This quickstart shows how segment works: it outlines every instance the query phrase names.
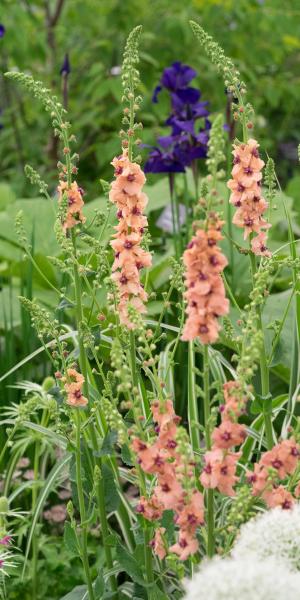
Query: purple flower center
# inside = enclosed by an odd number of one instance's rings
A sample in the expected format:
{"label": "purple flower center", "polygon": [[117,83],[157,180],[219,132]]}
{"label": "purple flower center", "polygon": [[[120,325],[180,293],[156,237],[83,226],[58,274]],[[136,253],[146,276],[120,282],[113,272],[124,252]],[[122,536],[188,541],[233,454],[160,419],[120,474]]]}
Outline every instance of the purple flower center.
{"label": "purple flower center", "polygon": [[216,256],[215,255],[211,255],[209,260],[212,266],[216,266],[220,263],[219,262]]}
{"label": "purple flower center", "polygon": [[275,469],[279,469],[283,464],[282,461],[278,460],[280,459],[274,459],[276,460],[272,461],[272,465]]}
{"label": "purple flower center", "polygon": [[124,248],[127,249],[131,249],[133,247],[133,243],[129,240],[126,240],[124,243]]}
{"label": "purple flower center", "polygon": [[209,329],[208,329],[207,325],[203,324],[204,325],[200,325],[199,329],[199,333],[201,334],[205,334],[208,333]]}

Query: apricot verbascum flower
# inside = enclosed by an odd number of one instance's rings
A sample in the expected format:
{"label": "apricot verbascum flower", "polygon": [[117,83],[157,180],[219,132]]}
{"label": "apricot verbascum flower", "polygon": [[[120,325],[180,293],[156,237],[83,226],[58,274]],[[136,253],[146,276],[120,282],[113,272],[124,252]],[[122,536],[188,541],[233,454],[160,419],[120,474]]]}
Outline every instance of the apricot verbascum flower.
{"label": "apricot verbascum flower", "polygon": [[67,371],[67,377],[63,377],[62,381],[64,384],[64,388],[67,393],[67,404],[73,407],[81,407],[85,406],[88,402],[87,398],[82,394],[82,388],[85,380],[84,376],[76,371],[76,369],[70,368]]}
{"label": "apricot verbascum flower", "polygon": [[184,295],[187,301],[187,307],[186,311],[188,316],[183,330],[182,339],[188,342],[198,337],[203,344],[214,343],[218,338],[220,327],[218,317],[225,315],[229,312],[229,302],[225,295],[225,289],[221,274],[227,264],[227,260],[217,245],[218,241],[222,239],[221,228],[223,222],[219,220],[217,214],[211,213],[207,220],[206,227],[197,230],[183,255],[183,260],[185,267],[185,279],[186,291]]}
{"label": "apricot verbascum flower", "polygon": [[130,161],[125,150],[122,156],[113,159],[112,164],[115,169],[115,180],[112,184],[109,196],[111,201],[117,206],[117,217],[119,221],[111,245],[115,253],[115,259],[112,267],[113,273],[112,277],[117,286],[119,294],[118,310],[121,324],[126,325],[129,329],[133,329],[135,325],[131,322],[128,312],[128,307],[131,306],[140,313],[146,313],[145,303],[147,299],[147,295],[140,280],[140,270],[151,265],[151,254],[143,248],[141,244],[144,231],[148,223],[146,217],[143,213],[148,201],[147,195],[141,191],[146,179],[144,173],[138,164]]}
{"label": "apricot verbascum flower", "polygon": [[[300,447],[294,438],[292,437],[278,443],[270,450],[262,454],[259,462],[254,464],[254,471],[248,473],[248,479],[252,486],[252,495],[261,497],[269,508],[280,507],[283,509],[289,509],[293,506],[295,501],[291,492],[284,485],[280,484],[287,476],[294,474],[299,465]],[[294,494],[297,496],[297,487]]]}
{"label": "apricot verbascum flower", "polygon": [[83,197],[83,190],[78,185],[76,181],[72,182],[70,186],[66,181],[61,180],[57,189],[58,191],[59,197],[58,201],[61,204],[66,196],[66,211],[62,225],[65,232],[69,229],[80,223],[84,223],[86,219],[82,213],[82,209],[84,205]]}
{"label": "apricot verbascum flower", "polygon": [[236,475],[236,471],[237,463],[241,455],[241,452],[233,452],[232,448],[239,446],[245,441],[246,435],[246,426],[237,422],[239,416],[245,412],[246,399],[241,386],[238,381],[228,381],[223,384],[223,392],[225,404],[221,405],[220,409],[221,417],[221,424],[212,431],[212,439],[213,445],[211,450],[206,452],[204,456],[204,467],[200,477],[200,481],[205,488],[215,489],[216,487],[223,495],[235,496],[234,486],[238,479]]}
{"label": "apricot verbascum flower", "polygon": [[244,228],[244,240],[250,235],[257,234],[251,241],[251,250],[257,255],[270,257],[271,254],[266,245],[267,238],[267,234],[265,230],[269,229],[271,225],[264,217],[268,204],[262,194],[261,186],[262,172],[265,163],[260,159],[258,150],[259,145],[255,139],[249,139],[247,143],[235,144],[233,147],[233,161],[232,178],[228,182],[228,187],[231,191],[230,202],[237,209],[233,218],[233,223],[239,227]]}
{"label": "apricot verbascum flower", "polygon": [[168,548],[163,528],[158,526],[151,544],[156,554],[162,559],[169,551],[177,554],[180,560],[185,560],[197,551],[199,546],[196,534],[197,527],[204,524],[204,506],[203,495],[197,490],[194,478],[194,459],[192,451],[186,440],[186,432],[177,426],[180,420],[174,412],[173,403],[169,398],[165,400],[153,402],[151,408],[153,419],[156,424],[155,429],[156,437],[150,443],[142,441],[138,436],[134,437],[131,444],[133,452],[137,455],[138,462],[143,471],[156,476],[157,481],[149,498],[141,497],[136,510],[148,520],[157,522],[162,516],[164,510],[173,510],[175,514],[174,520],[179,529],[177,542]]}

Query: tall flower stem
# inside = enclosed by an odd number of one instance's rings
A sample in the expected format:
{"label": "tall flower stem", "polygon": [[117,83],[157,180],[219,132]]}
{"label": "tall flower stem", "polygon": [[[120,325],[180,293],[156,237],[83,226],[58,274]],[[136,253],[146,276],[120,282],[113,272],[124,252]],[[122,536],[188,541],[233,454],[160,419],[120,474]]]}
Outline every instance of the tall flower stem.
{"label": "tall flower stem", "polygon": [[[271,406],[269,406],[269,396],[270,392],[268,363],[266,354],[265,341],[264,337],[261,313],[260,307],[257,307],[257,325],[262,333],[263,340],[260,357],[261,392],[265,404],[263,412],[267,444],[268,450],[272,449],[274,442],[273,429],[271,415]],[[253,286],[254,286],[255,281],[254,277],[256,272],[256,259],[254,254],[250,251],[251,267]]]}
{"label": "tall flower stem", "polygon": [[93,588],[91,575],[89,565],[87,546],[87,532],[86,513],[81,471],[82,467],[81,462],[81,421],[80,410],[75,409],[74,413],[74,418],[76,430],[76,483],[78,496],[80,517],[82,535],[81,536],[81,556],[86,578],[89,596],[89,600],[95,600],[94,592]]}
{"label": "tall flower stem", "polygon": [[[33,600],[37,600],[38,586],[38,551],[39,553],[38,544],[38,536],[34,534],[32,541],[32,572],[33,576],[32,583],[32,596]],[[39,462],[40,444],[39,440],[35,443],[34,458],[34,485],[32,491],[32,512],[34,512],[36,506],[37,498],[37,481],[39,474]]]}
{"label": "tall flower stem", "polygon": [[[205,436],[206,446],[207,450],[211,450],[211,444],[210,425],[209,421],[210,417],[210,396],[209,373],[209,368],[208,345],[203,345],[203,382],[204,404],[204,414]],[[214,493],[213,489],[207,489],[207,515],[206,519],[207,525],[207,553],[208,557],[213,557],[215,550],[214,527]]]}
{"label": "tall flower stem", "polygon": [[[146,574],[147,582],[152,584],[154,580],[153,574],[152,559],[152,554],[151,549],[149,545],[150,541],[150,532],[147,526],[144,529],[144,558]],[[136,358],[135,341],[135,337],[134,332],[130,329],[130,361],[133,387],[138,389],[138,376],[136,368]],[[141,490],[144,495],[148,494],[147,493],[146,486],[144,475],[140,468],[138,471],[140,483]]]}
{"label": "tall flower stem", "polygon": [[[77,261],[74,261],[74,268],[75,293],[76,307],[76,314],[78,333],[78,339],[81,371],[85,379],[84,386],[84,391],[87,397],[89,397],[88,386],[88,367],[86,353],[81,335],[80,334],[80,325],[83,316],[81,298],[81,284],[78,269]],[[97,486],[97,500],[105,554],[108,569],[113,568],[113,563],[110,546],[106,542],[109,532],[107,518],[105,509],[104,490],[101,474],[101,466],[97,462],[99,470],[99,480]],[[93,425],[89,429],[94,450],[97,450],[97,441]],[[117,593],[118,588],[116,579],[114,575],[110,576],[111,591]],[[75,257],[76,255],[76,238],[73,229],[72,231],[72,239]],[[87,578],[88,578],[86,568],[89,570],[88,558],[86,555],[85,568]],[[83,537],[87,538],[87,530],[85,530],[85,534],[83,530]],[[81,515],[81,522],[86,520]],[[90,596],[92,600],[94,596]]]}
{"label": "tall flower stem", "polygon": [[195,360],[194,345],[192,340],[188,344],[188,415],[189,429],[193,451],[199,454],[200,450],[199,427],[198,428],[199,420],[196,389],[195,374]]}
{"label": "tall flower stem", "polygon": [[[86,514],[81,472],[81,418],[79,409],[75,409],[76,443],[76,481],[79,504],[81,527],[82,531],[81,542],[82,561],[85,573],[89,596],[89,600],[95,600],[94,592],[92,584],[92,580],[89,565],[87,546],[87,536],[88,534],[86,520]],[[75,300],[76,306],[76,315],[78,334],[78,338],[80,358],[80,366],[82,373],[85,378],[84,389],[88,396],[87,373],[87,364],[85,351],[83,341],[79,331],[82,318],[81,290],[80,279],[77,266],[78,264],[74,263]],[[76,239],[74,230],[73,229],[71,234],[75,257],[76,255]]]}
{"label": "tall flower stem", "polygon": [[179,219],[178,206],[176,197],[175,192],[175,178],[174,173],[169,173],[169,181],[170,199],[171,203],[172,223],[175,254],[176,259],[179,259],[180,255],[180,251],[179,228]]}

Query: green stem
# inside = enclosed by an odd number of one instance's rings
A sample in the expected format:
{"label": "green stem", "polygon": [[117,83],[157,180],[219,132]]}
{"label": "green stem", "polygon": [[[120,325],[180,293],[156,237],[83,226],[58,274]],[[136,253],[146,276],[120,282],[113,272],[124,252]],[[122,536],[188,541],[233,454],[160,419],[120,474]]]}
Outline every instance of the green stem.
{"label": "green stem", "polygon": [[[109,532],[107,519],[104,498],[104,488],[103,481],[101,473],[100,476],[97,487],[97,500],[99,509],[100,517],[102,532],[103,543],[105,554],[107,566],[110,571],[113,567],[113,561],[110,547],[108,541]],[[118,586],[117,581],[115,575],[110,575],[109,579],[112,592],[114,592],[114,598],[118,598]],[[101,460],[97,461],[98,466],[100,466]]]}
{"label": "green stem", "polygon": [[200,449],[199,426],[198,428],[199,420],[196,389],[195,374],[195,360],[194,345],[192,340],[188,344],[188,415],[189,429],[192,447],[194,452],[200,454]]}
{"label": "green stem", "polygon": [[[204,414],[205,436],[206,446],[207,450],[211,450],[210,417],[210,394],[209,371],[208,345],[203,345],[203,381],[204,403]],[[214,555],[215,551],[214,526],[214,489],[207,489],[207,506],[206,504],[207,511],[206,519],[207,525],[207,554],[210,558]]]}
{"label": "green stem", "polygon": [[[86,354],[82,338],[80,335],[80,326],[83,316],[81,298],[81,284],[78,269],[77,261],[75,261],[74,266],[75,295],[76,303],[76,310],[78,334],[78,338],[80,358],[80,363],[81,371],[85,379],[84,390],[87,397],[89,397],[88,386],[88,368]],[[97,499],[101,526],[103,537],[104,548],[108,569],[113,568],[113,563],[110,546],[105,542],[109,533],[106,513],[105,509],[104,492],[103,483],[100,477],[100,479],[97,487]],[[116,593],[118,588],[116,579],[113,574],[110,578],[111,590]],[[92,429],[92,442],[95,450],[97,450],[97,442],[94,429],[90,427],[90,433]],[[74,231],[72,229],[72,240],[74,248],[74,252],[76,257],[76,241]],[[88,579],[86,568],[89,570],[88,556],[85,557],[85,568],[87,579]],[[83,547],[87,542],[87,530],[83,536]],[[81,522],[86,520],[81,517]],[[95,596],[90,596],[92,600]],[[101,470],[101,463],[99,467]]]}
{"label": "green stem", "polygon": [[92,582],[89,565],[87,546],[87,533],[86,514],[84,496],[82,483],[81,464],[81,423],[80,410],[75,408],[74,414],[76,429],[76,481],[79,505],[81,528],[82,533],[81,538],[81,556],[86,578],[89,596],[89,600],[95,600],[94,592]]}
{"label": "green stem", "polygon": [[[146,525],[144,528],[144,560],[146,573],[147,583],[153,583],[154,579],[152,561],[152,554],[151,549],[149,545],[150,539],[150,531]],[[134,332],[130,329],[130,358],[131,368],[133,387],[138,389],[138,376],[136,368],[135,335],[134,337]],[[147,494],[145,479],[144,475],[140,469],[138,469],[140,487],[143,495]],[[149,591],[149,598],[151,595],[151,591]]]}
{"label": "green stem", "polygon": [[[259,305],[256,310],[257,316],[257,325],[261,332],[262,332],[263,340],[260,356],[261,391],[262,398],[265,398],[265,403],[267,403],[263,411],[267,444],[268,450],[272,449],[274,442],[273,430],[272,421],[268,397],[270,393],[269,380],[269,376],[268,363],[266,353],[265,342],[262,322],[261,311]],[[253,288],[255,280],[254,276],[256,272],[256,259],[254,253],[250,251],[251,268],[252,274]]]}
{"label": "green stem", "polygon": [[[35,533],[32,540],[32,570],[33,574],[32,585],[32,596],[33,600],[36,600],[38,596],[38,550],[38,537]],[[39,474],[39,458],[40,444],[38,440],[35,445],[34,458],[34,485],[32,491],[32,513],[34,512],[36,504],[37,498],[37,482]]]}

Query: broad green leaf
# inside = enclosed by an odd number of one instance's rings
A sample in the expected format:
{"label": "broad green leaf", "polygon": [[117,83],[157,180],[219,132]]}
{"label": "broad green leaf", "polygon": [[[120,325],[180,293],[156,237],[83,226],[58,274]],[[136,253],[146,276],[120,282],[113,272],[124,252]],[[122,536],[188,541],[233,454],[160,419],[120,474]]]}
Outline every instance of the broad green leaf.
{"label": "broad green leaf", "polygon": [[5,183],[0,183],[0,211],[3,211],[11,204],[16,200],[15,194],[11,186]]}
{"label": "broad green leaf", "polygon": [[82,586],[77,586],[70,592],[66,595],[61,598],[60,600],[88,600],[89,596],[88,595],[87,585],[80,585]]}
{"label": "broad green leaf", "polygon": [[79,551],[76,533],[74,529],[69,521],[65,521],[64,528],[64,542],[66,546],[71,553],[75,555],[79,555]]}
{"label": "broad green leaf", "polygon": [[60,476],[61,476],[70,460],[71,456],[70,454],[66,454],[61,460],[57,462],[51,470],[47,478],[44,483],[43,487],[37,499],[37,501],[32,517],[30,528],[28,534],[23,571],[22,575],[23,577],[26,567],[27,563],[32,540],[35,530],[36,525],[43,509],[45,503],[49,495],[54,488]]}
{"label": "broad green leaf", "polygon": [[105,506],[107,512],[113,512],[117,510],[120,503],[120,498],[115,482],[114,474],[111,468],[106,464],[102,464],[102,474],[104,482],[105,500]]}
{"label": "broad green leaf", "polygon": [[116,558],[122,571],[128,574],[134,582],[141,584],[139,585],[144,585],[143,573],[138,563],[134,557],[121,545],[118,545],[116,551]]}

